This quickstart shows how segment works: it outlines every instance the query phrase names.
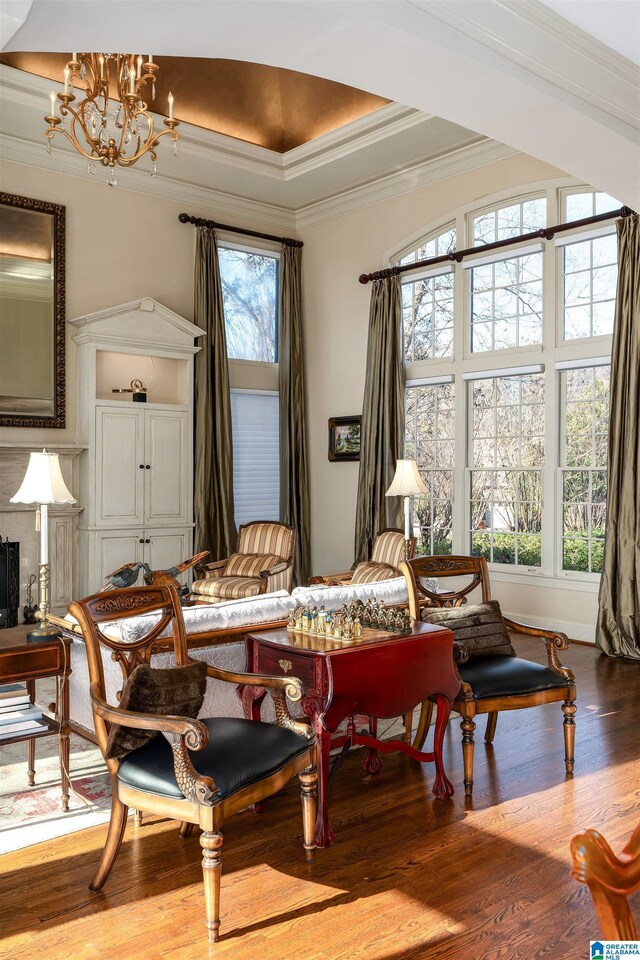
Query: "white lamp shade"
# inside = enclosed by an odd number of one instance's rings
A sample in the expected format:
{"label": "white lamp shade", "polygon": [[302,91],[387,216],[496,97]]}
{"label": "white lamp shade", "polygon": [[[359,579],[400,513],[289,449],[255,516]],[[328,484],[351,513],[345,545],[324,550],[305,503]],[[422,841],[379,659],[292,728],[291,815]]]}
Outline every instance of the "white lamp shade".
{"label": "white lamp shade", "polygon": [[397,459],[396,471],[391,485],[386,492],[386,496],[410,496],[429,493],[419,473],[416,461],[407,459]]}
{"label": "white lamp shade", "polygon": [[67,488],[61,473],[58,454],[43,450],[42,453],[32,452],[24,479],[19,490],[11,499],[10,503],[36,503],[40,504],[63,503],[71,504],[77,502]]}

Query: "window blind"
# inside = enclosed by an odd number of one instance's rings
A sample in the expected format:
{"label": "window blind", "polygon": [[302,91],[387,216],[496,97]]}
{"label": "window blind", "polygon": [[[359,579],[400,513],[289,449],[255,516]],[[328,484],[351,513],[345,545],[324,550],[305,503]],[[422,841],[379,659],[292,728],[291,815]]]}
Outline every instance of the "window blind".
{"label": "window blind", "polygon": [[262,391],[233,389],[231,393],[232,430],[233,438],[233,475],[235,520],[237,526],[255,520],[279,520],[279,495],[280,491],[279,474],[279,398],[277,393]]}

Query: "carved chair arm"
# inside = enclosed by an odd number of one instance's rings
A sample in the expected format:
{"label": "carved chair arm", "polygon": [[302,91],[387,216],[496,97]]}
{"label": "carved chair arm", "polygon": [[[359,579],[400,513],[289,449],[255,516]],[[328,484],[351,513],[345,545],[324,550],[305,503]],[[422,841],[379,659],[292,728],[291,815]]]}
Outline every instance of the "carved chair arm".
{"label": "carved chair arm", "polygon": [[546,648],[549,669],[564,676],[568,681],[573,682],[575,678],[573,672],[568,668],[564,667],[560,661],[557,651],[568,650],[570,642],[566,634],[560,632],[523,624],[505,617],[504,622],[509,631],[525,635],[542,638]]}
{"label": "carved chair arm", "polygon": [[102,719],[122,726],[174,734],[185,737],[189,749],[196,751],[208,745],[208,731],[206,725],[198,720],[184,717],[138,712],[110,706],[100,695],[97,683],[91,683],[90,688],[91,698],[95,711]]}
{"label": "carved chair arm", "polygon": [[573,837],[571,843],[571,851],[573,863],[572,874],[577,881],[588,885],[595,905],[604,938],[609,939],[635,940],[637,936],[636,927],[626,898],[640,888],[640,826],[638,826],[620,855],[616,856],[607,842],[596,830],[588,830]]}
{"label": "carved chair arm", "polygon": [[292,559],[287,560],[283,559],[281,562],[266,570],[260,571],[259,576],[262,579],[267,579],[272,576],[283,572],[289,568],[292,564]]}
{"label": "carved chair arm", "polygon": [[202,579],[208,579],[220,577],[228,561],[225,559],[201,565],[199,568],[202,574]]}
{"label": "carved chair arm", "polygon": [[53,624],[66,633],[83,638],[83,634],[82,629],[77,622],[67,620],[49,613],[47,616],[47,621]]}
{"label": "carved chair arm", "polygon": [[273,700],[278,725],[290,729],[310,741],[315,739],[309,722],[305,720],[296,720],[291,714],[287,704],[287,698],[294,702],[300,701],[304,694],[304,687],[301,681],[295,677],[277,677],[241,672],[233,672],[207,665],[207,675],[213,678],[245,686],[257,686],[266,688]]}
{"label": "carved chair arm", "polygon": [[453,645],[453,657],[455,663],[466,663],[469,658],[468,650],[463,642],[454,640]]}
{"label": "carved chair arm", "polygon": [[275,689],[283,692],[286,697],[294,702],[300,701],[304,694],[304,687],[301,680],[295,677],[280,677],[241,672],[229,671],[222,668],[207,665],[207,675],[212,678],[241,685],[265,687],[270,690]]}
{"label": "carved chair arm", "polygon": [[212,778],[200,775],[191,762],[189,751],[197,751],[207,746],[209,740],[208,729],[202,721],[190,718],[143,713],[111,707],[100,695],[98,685],[93,682],[90,686],[91,698],[95,712],[104,720],[123,726],[157,731],[166,738],[172,749],[176,781],[185,798],[195,803],[211,806],[219,789]]}

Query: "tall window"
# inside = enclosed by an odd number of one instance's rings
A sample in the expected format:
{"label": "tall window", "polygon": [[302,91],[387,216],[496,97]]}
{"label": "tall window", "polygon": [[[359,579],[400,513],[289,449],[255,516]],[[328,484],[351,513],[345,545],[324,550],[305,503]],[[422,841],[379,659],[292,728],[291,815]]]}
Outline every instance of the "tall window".
{"label": "tall window", "polygon": [[[402,284],[403,336],[405,356],[408,361],[417,361],[451,356],[453,351],[453,276],[450,267],[445,267],[443,271],[431,271],[428,276],[419,277]],[[442,256],[456,248],[456,232],[454,227],[437,235],[399,261],[401,263],[410,263],[418,260]]]}
{"label": "tall window", "polygon": [[277,292],[279,260],[277,256],[239,249],[219,247],[219,261],[223,295],[228,357],[232,359],[272,362],[277,362]]}
{"label": "tall window", "polygon": [[[419,537],[419,551],[436,553],[474,553],[500,566],[499,576],[512,567],[525,574],[596,580],[602,567],[605,521],[610,339],[612,334],[617,272],[615,222],[605,221],[559,234],[554,238],[470,255],[462,264],[447,262],[403,274],[403,335],[406,380],[406,456],[415,458],[430,494],[416,501],[414,530]],[[408,264],[453,250],[478,246],[535,232],[555,222],[579,220],[620,208],[619,202],[590,188],[551,184],[546,189],[478,210],[461,211],[454,223],[429,235],[412,251],[402,250],[396,262]]]}
{"label": "tall window", "polygon": [[470,537],[472,554],[485,556],[489,561],[539,567],[541,563],[542,495],[542,469],[544,462],[544,376],[540,374],[493,377],[475,380],[470,384],[471,398],[471,526]]}
{"label": "tall window", "polygon": [[543,256],[542,251],[523,256],[516,256],[471,268],[471,350],[477,352],[517,348],[542,343]]}
{"label": "tall window", "polygon": [[418,540],[417,550],[418,554],[451,554],[452,546],[453,476],[454,458],[454,384],[446,382],[409,386],[406,391],[405,446],[406,456],[416,460],[422,477],[429,491],[428,495],[414,498],[414,513],[413,528]]}
{"label": "tall window", "polygon": [[[563,334],[566,341],[612,334],[617,278],[617,243],[614,226],[610,224],[603,229],[611,231],[606,235],[593,238],[569,240],[562,248],[563,285],[562,290]],[[568,220],[580,219],[621,207],[619,202],[605,194],[591,191],[568,194],[565,198],[565,215]]]}
{"label": "tall window", "polygon": [[279,501],[279,408],[277,362],[279,257],[277,253],[240,247],[220,246],[219,255],[228,356],[230,369],[233,455],[233,483],[235,520],[238,525],[254,520],[278,520],[280,512]]}
{"label": "tall window", "polygon": [[572,571],[600,573],[602,569],[606,514],[607,458],[609,407],[610,365],[600,365],[566,370],[561,373],[563,410],[561,443],[562,475],[562,569]]}

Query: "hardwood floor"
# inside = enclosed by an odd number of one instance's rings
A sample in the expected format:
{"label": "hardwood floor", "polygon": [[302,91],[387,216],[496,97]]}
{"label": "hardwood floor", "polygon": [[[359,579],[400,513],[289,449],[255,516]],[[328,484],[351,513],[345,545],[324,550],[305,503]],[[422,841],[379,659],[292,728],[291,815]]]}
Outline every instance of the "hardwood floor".
{"label": "hardwood floor", "polygon": [[[367,780],[361,768],[364,751],[353,751],[336,783],[330,806],[337,842],[307,867],[302,849],[300,803],[295,783],[270,802],[264,814],[242,813],[227,823],[223,853],[222,940],[214,947],[207,946],[198,839],[178,840],[176,823],[148,820],[138,830],[130,822],[121,853],[103,893],[94,896],[87,890],[107,829],[101,826],[0,858],[0,957],[15,960],[43,956],[50,960],[192,960],[213,956],[238,960],[478,960],[577,960],[588,955],[588,941],[599,936],[591,899],[570,876],[569,840],[584,827],[597,827],[618,851],[640,818],[640,765],[638,761],[638,731],[640,724],[640,664],[609,660],[590,647],[573,645],[563,659],[577,674],[578,702],[575,775],[564,778],[561,707],[554,705],[500,715],[493,747],[483,744],[484,726],[478,728],[473,801],[465,802],[458,721],[452,721],[446,736],[445,762],[457,792],[451,801],[435,801],[430,792],[434,771],[399,755],[384,756],[382,774]],[[544,662],[542,643],[518,639],[518,654]]]}

